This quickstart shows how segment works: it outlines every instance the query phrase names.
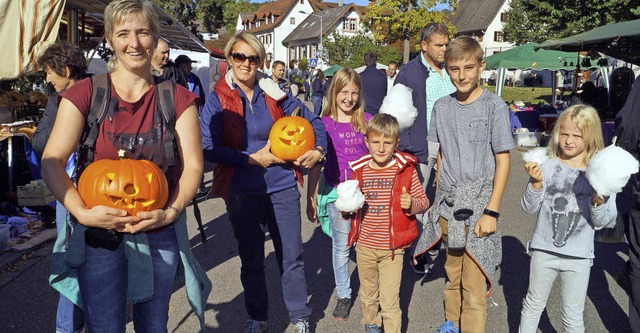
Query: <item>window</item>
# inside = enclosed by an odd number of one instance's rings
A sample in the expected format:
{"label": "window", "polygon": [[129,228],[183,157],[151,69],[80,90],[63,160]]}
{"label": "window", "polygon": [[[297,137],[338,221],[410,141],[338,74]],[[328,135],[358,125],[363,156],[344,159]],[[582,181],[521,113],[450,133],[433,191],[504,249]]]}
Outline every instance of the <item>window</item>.
{"label": "window", "polygon": [[260,36],[259,39],[262,45],[263,43],[264,45],[264,36]]}
{"label": "window", "polygon": [[504,40],[503,32],[499,31],[495,31],[497,32],[494,32],[494,41],[499,42],[503,42]]}
{"label": "window", "polygon": [[267,44],[271,44],[272,40],[270,39],[272,38],[271,34],[269,34],[265,37],[267,37]]}
{"label": "window", "polygon": [[291,25],[295,25],[295,17],[291,17],[290,19],[290,23]]}
{"label": "window", "polygon": [[507,17],[506,12],[504,12],[500,14],[500,22],[506,22]]}
{"label": "window", "polygon": [[343,30],[346,31],[356,31],[357,21],[356,19],[345,19],[343,22]]}

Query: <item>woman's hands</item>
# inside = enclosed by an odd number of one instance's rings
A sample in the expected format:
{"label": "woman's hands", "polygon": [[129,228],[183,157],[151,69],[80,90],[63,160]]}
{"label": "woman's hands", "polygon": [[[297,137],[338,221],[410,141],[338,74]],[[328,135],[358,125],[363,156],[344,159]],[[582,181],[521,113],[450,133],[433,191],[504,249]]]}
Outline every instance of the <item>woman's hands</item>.
{"label": "woman's hands", "polygon": [[322,153],[320,151],[313,149],[315,150],[310,150],[301,156],[295,161],[294,160],[294,165],[301,166],[308,169],[312,168],[322,157]]}
{"label": "woman's hands", "polygon": [[140,232],[145,232],[170,224],[178,218],[178,213],[171,209],[165,210],[159,209],[146,212],[138,212],[136,216],[129,216],[125,210],[118,209],[104,206],[98,206],[85,210],[81,217],[77,217],[78,222],[88,227],[94,227],[106,229],[111,229],[120,232],[125,232],[134,234]]}
{"label": "woman's hands", "polygon": [[269,139],[265,146],[261,149],[254,153],[249,155],[249,164],[253,165],[257,165],[265,168],[273,164],[279,164],[286,163],[285,161],[273,155],[270,151],[271,143]]}

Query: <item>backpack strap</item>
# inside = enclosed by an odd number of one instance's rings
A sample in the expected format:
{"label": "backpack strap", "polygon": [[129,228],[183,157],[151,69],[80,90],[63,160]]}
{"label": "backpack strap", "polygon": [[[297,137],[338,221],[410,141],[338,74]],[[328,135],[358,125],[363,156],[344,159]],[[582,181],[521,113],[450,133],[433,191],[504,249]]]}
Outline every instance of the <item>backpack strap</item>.
{"label": "backpack strap", "polygon": [[158,83],[156,80],[156,110],[159,110],[166,124],[165,129],[166,140],[164,142],[166,159],[169,166],[175,165],[175,150],[176,152],[175,131],[176,115],[174,102],[175,88],[175,83],[170,80],[165,80]]}
{"label": "backpack strap", "polygon": [[78,175],[93,161],[96,142],[98,137],[100,124],[108,114],[111,119],[113,118],[113,112],[117,109],[118,101],[111,99],[111,82],[108,74],[101,74],[91,77],[92,94],[91,95],[91,105],[85,124],[85,128],[82,135],[78,149],[77,159]]}

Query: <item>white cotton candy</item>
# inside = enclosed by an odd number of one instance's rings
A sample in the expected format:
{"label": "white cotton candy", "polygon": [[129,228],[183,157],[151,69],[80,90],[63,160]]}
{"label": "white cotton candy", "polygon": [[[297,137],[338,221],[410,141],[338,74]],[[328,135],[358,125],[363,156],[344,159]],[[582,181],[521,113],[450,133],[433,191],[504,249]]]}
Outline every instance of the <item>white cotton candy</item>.
{"label": "white cotton candy", "polygon": [[401,131],[412,126],[417,116],[417,109],[414,107],[412,97],[412,90],[404,85],[400,84],[395,84],[384,99],[379,112],[389,114],[393,116],[398,120]]}
{"label": "white cotton candy", "polygon": [[522,157],[525,162],[528,163],[534,162],[540,165],[544,162],[549,158],[548,153],[548,148],[544,147],[538,147],[532,149],[527,152],[523,153]]}
{"label": "white cotton candy", "polygon": [[639,171],[639,163],[633,156],[620,147],[614,146],[609,146],[593,155],[587,166],[585,175],[591,185],[599,196],[608,196],[612,194],[621,192],[631,176]]}
{"label": "white cotton candy", "polygon": [[356,180],[348,180],[337,185],[337,192],[338,198],[335,202],[335,206],[338,211],[347,213],[351,213],[355,212],[361,208],[364,204],[365,199],[359,187],[359,182]]}

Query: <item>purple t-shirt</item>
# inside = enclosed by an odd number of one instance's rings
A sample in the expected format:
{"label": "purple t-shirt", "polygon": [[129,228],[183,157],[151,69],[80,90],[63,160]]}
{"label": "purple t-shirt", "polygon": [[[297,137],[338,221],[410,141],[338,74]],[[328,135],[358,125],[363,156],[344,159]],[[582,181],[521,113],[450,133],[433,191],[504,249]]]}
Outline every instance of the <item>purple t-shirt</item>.
{"label": "purple t-shirt", "polygon": [[[335,121],[329,116],[320,117],[326,128],[328,143],[328,147],[324,171],[325,182],[332,187],[337,187],[338,184],[345,181],[350,173],[348,163],[359,158],[369,152],[364,141],[364,134],[356,131],[352,128],[350,123],[340,123]],[[365,122],[368,122],[373,116],[368,113],[364,113]],[[345,169],[347,174],[345,178]]]}

